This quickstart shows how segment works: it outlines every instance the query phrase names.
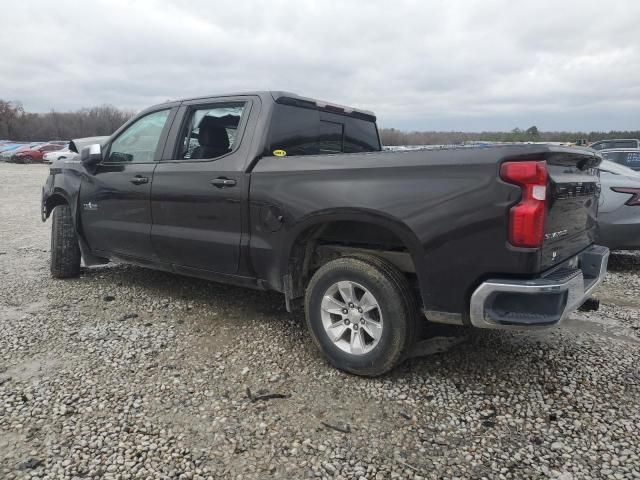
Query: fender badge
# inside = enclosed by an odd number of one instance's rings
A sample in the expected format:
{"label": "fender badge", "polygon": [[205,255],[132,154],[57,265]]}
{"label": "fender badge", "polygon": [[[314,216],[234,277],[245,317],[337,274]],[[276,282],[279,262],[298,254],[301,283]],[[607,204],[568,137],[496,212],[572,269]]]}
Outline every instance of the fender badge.
{"label": "fender badge", "polygon": [[98,205],[94,203],[90,202],[83,204],[83,205],[84,210],[96,210],[98,209]]}
{"label": "fender badge", "polygon": [[272,152],[274,156],[282,157],[287,155],[287,153],[285,150],[279,149],[277,149]]}

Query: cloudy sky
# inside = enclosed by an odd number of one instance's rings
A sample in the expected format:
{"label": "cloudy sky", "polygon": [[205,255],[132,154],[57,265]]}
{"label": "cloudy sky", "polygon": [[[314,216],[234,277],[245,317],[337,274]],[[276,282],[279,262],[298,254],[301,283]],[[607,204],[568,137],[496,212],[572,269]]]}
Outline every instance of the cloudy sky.
{"label": "cloudy sky", "polygon": [[349,1],[259,0],[2,0],[0,30],[0,99],[19,101],[30,111],[69,110],[106,103],[135,110],[164,100],[196,95],[263,89],[283,90],[376,111],[381,126],[420,130],[507,130],[536,124],[541,130],[600,130],[640,128],[640,2],[636,0],[537,0],[533,2],[502,0]]}

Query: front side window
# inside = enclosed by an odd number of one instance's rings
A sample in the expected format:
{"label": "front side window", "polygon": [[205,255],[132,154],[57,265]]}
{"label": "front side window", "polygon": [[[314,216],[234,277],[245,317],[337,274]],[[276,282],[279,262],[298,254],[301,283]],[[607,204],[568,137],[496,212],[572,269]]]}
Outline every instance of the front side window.
{"label": "front side window", "polygon": [[147,115],[139,119],[132,124],[121,134],[115,139],[110,148],[109,157],[108,161],[111,163],[128,163],[153,162],[156,157],[156,153],[162,133],[168,118],[170,110],[162,110]]}
{"label": "front side window", "polygon": [[180,145],[179,159],[194,160],[214,159],[232,151],[238,144],[238,129],[245,107],[245,102],[233,102],[202,108],[194,109],[189,115]]}

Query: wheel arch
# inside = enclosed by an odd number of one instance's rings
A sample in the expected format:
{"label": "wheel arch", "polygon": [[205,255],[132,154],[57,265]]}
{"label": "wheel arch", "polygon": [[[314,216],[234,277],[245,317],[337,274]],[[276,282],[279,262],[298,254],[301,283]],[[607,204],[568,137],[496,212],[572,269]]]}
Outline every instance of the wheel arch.
{"label": "wheel arch", "polygon": [[60,205],[68,204],[72,210],[75,219],[75,209],[66,192],[60,189],[56,189],[50,196],[46,198],[43,207],[43,220],[46,220],[51,214],[54,208]]}
{"label": "wheel arch", "polygon": [[332,241],[330,234],[336,233],[345,234],[347,242],[355,240],[356,248],[363,245],[354,234],[356,230],[340,228],[346,225],[354,225],[356,229],[362,226],[376,232],[369,252],[382,251],[387,244],[393,248],[404,249],[412,262],[419,284],[423,284],[420,273],[424,271],[424,258],[420,241],[406,224],[397,219],[380,212],[363,209],[341,209],[339,210],[321,211],[307,216],[296,224],[287,235],[279,267],[283,281],[283,289],[287,299],[287,306],[290,307],[290,300],[297,299],[304,295],[304,289],[313,271],[312,266],[313,256],[320,242]]}

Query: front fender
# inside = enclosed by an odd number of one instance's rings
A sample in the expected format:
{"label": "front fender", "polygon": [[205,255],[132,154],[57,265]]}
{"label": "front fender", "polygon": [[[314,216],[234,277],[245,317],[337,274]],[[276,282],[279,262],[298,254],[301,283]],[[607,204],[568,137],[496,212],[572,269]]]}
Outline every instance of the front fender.
{"label": "front fender", "polygon": [[46,221],[55,207],[64,203],[68,204],[71,210],[74,223],[77,231],[79,226],[79,196],[82,180],[83,172],[75,168],[71,168],[67,163],[72,163],[67,161],[56,161],[50,168],[50,174],[47,178],[42,190],[41,209],[41,216],[43,221]]}

